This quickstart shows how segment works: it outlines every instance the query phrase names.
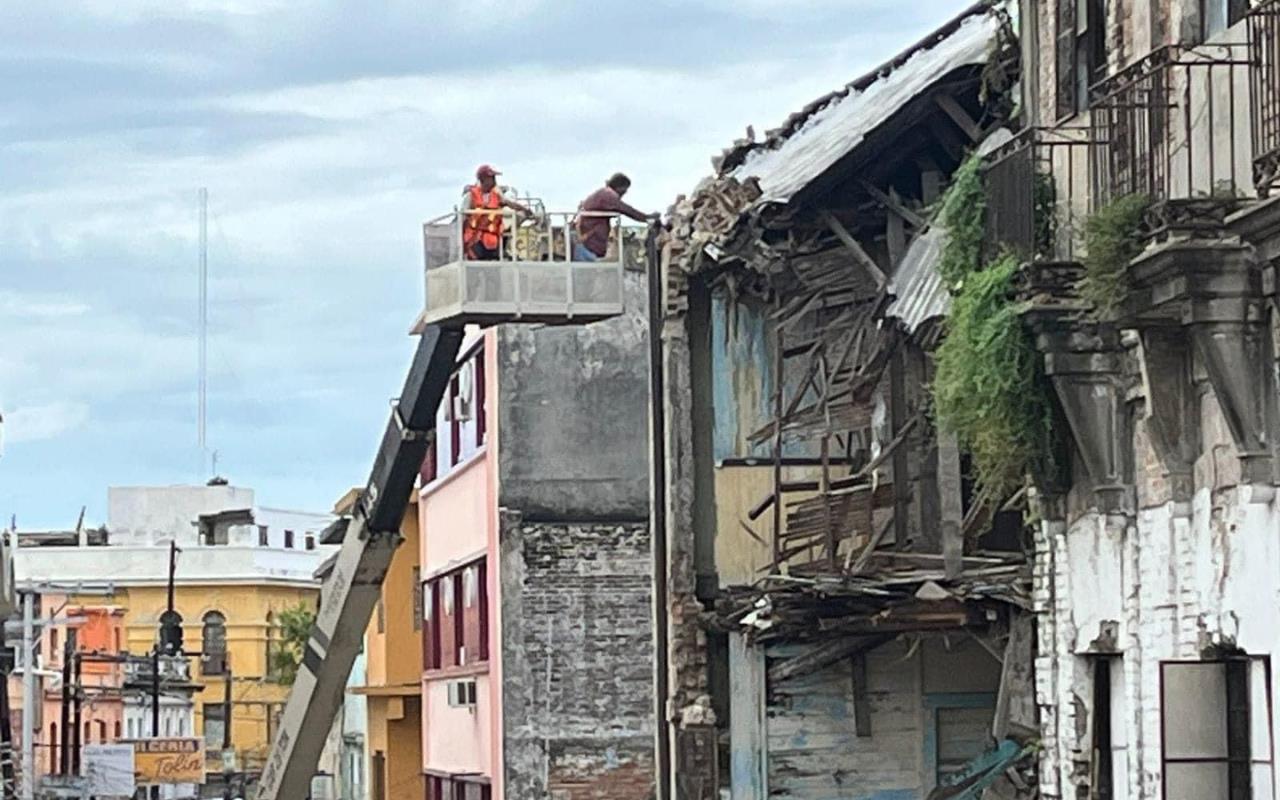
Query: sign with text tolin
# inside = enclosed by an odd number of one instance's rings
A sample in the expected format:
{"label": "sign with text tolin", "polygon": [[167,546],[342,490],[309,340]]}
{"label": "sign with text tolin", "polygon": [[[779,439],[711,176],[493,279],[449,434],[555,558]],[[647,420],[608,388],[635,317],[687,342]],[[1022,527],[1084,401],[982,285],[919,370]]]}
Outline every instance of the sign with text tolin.
{"label": "sign with text tolin", "polygon": [[195,738],[157,738],[153,739],[134,740],[133,745],[135,750],[134,765],[138,784],[203,784],[205,780],[205,758],[202,740]]}

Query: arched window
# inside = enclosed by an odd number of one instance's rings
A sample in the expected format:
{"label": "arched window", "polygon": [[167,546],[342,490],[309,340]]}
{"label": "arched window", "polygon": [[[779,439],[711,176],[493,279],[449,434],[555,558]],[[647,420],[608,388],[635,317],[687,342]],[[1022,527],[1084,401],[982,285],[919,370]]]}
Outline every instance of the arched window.
{"label": "arched window", "polygon": [[98,743],[104,743],[107,739],[107,722],[103,720],[97,721],[98,733]]}
{"label": "arched window", "polygon": [[59,760],[58,724],[55,722],[51,722],[49,728],[49,738],[51,771],[56,771]]}
{"label": "arched window", "polygon": [[226,673],[226,617],[218,611],[210,611],[203,616],[202,642],[202,672],[206,675],[221,675]]}

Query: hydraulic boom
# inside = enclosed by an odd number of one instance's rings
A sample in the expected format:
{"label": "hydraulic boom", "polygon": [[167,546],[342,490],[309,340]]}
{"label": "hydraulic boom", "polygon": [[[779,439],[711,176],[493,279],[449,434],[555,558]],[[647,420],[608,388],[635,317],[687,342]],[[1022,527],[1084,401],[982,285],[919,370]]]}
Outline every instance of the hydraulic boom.
{"label": "hydraulic boom", "polygon": [[366,486],[352,514],[336,564],[321,593],[321,604],[259,786],[259,800],[306,800],[329,729],[343,700],[345,686],[393,555],[400,542],[399,526],[434,431],[436,411],[449,383],[463,336],[462,328],[428,325],[423,331],[407,380],[391,415]]}

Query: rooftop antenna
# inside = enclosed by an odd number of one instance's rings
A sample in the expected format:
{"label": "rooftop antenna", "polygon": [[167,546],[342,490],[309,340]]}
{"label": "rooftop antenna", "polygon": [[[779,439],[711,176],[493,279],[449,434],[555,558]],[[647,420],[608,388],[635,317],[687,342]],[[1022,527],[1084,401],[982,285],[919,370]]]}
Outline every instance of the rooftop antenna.
{"label": "rooftop antenna", "polygon": [[199,333],[198,378],[198,444],[200,452],[201,472],[205,470],[206,446],[207,386],[207,309],[208,301],[207,270],[207,229],[208,189],[203,187],[199,191],[200,206],[199,225]]}

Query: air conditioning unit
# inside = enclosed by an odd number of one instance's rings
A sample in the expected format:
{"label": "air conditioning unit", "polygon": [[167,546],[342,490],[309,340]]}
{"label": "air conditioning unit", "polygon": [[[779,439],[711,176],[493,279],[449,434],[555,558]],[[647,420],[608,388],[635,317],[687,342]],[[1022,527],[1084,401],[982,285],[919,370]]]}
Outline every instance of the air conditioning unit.
{"label": "air conditioning unit", "polygon": [[471,708],[476,705],[476,682],[473,678],[448,682],[448,702],[451,707],[466,707]]}

